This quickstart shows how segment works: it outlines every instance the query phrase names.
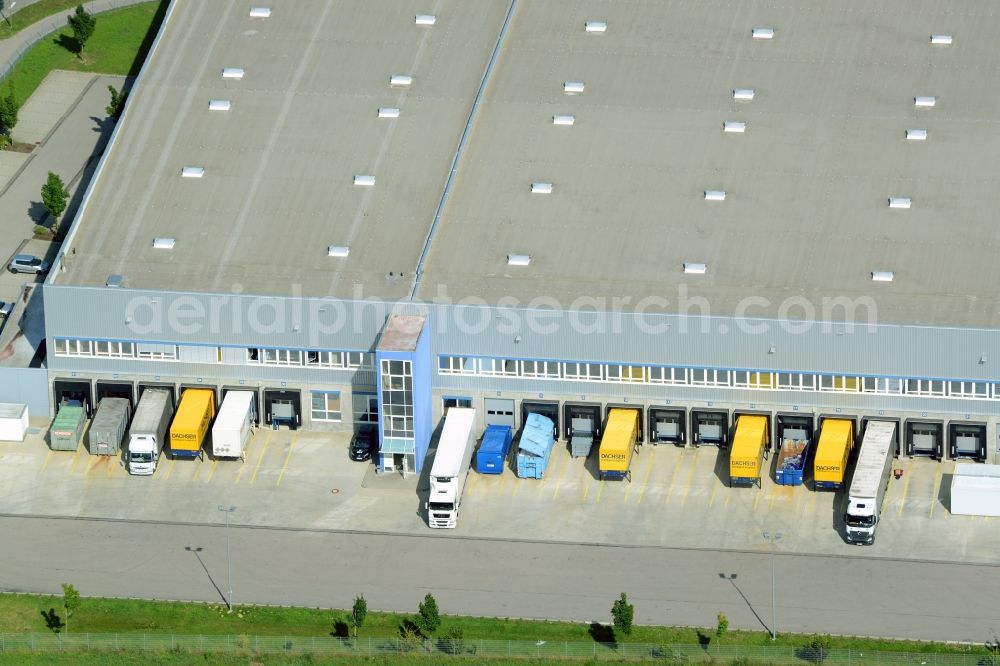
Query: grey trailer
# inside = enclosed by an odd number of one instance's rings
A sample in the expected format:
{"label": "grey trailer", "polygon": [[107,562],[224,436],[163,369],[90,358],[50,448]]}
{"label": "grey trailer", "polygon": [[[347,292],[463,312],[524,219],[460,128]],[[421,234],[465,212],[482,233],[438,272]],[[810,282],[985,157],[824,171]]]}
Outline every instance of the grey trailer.
{"label": "grey trailer", "polygon": [[88,432],[88,452],[93,455],[118,455],[128,424],[131,413],[131,407],[128,399],[108,397],[101,400]]}

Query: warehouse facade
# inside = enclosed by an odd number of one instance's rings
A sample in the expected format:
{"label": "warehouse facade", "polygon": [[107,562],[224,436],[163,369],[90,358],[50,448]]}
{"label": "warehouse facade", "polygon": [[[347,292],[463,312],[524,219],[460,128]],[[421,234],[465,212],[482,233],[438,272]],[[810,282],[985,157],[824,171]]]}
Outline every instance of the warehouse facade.
{"label": "warehouse facade", "polygon": [[409,0],[336,6],[322,0],[276,1],[269,7],[174,0],[44,290],[52,405],[74,397],[93,407],[105,395],[138,398],[145,387],[214,387],[220,401],[227,390],[253,388],[262,422],[269,426],[348,431],[366,420],[380,423],[383,469],[420,470],[433,430],[448,406],[475,406],[481,423],[521,425],[530,410],[551,416],[563,440],[575,414],[604,417],[612,406],[638,409],[642,441],[725,446],[739,414],[765,414],[776,442],[785,426],[818,431],[824,417],[896,419],[900,454],[995,461],[1000,442],[1000,305],[993,225],[1000,139],[977,131],[1000,103],[1000,94],[985,78],[1000,62],[990,47],[992,12],[984,1],[951,13],[931,2],[895,3],[896,13],[855,1],[833,10],[821,4],[603,3],[531,0],[441,1],[434,16]]}

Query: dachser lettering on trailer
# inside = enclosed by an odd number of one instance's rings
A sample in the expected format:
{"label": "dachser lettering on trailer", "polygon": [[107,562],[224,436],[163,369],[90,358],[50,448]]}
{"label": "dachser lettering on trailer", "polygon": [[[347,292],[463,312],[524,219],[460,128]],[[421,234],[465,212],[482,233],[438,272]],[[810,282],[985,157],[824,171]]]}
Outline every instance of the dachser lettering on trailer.
{"label": "dachser lettering on trailer", "polygon": [[817,465],[815,468],[816,471],[840,471],[841,467],[838,465]]}
{"label": "dachser lettering on trailer", "polygon": [[171,436],[175,439],[184,440],[192,440],[196,439],[196,435],[188,433],[178,433]]}
{"label": "dachser lettering on trailer", "polygon": [[603,460],[616,461],[622,461],[626,459],[626,455],[623,453],[601,453],[599,457]]}
{"label": "dachser lettering on trailer", "polygon": [[732,460],[731,463],[733,467],[742,467],[751,468],[757,466],[757,462],[753,460]]}

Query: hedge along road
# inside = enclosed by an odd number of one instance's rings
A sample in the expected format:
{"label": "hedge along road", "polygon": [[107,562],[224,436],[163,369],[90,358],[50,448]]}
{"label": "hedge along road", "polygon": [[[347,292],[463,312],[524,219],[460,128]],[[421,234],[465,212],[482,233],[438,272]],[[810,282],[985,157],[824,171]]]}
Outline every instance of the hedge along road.
{"label": "hedge along road", "polygon": [[[364,593],[372,609],[412,613],[425,593],[433,591],[444,613],[580,621],[608,621],[613,599],[624,590],[636,607],[637,624],[714,626],[717,612],[726,613],[734,628],[761,630],[771,623],[769,554],[469,539],[439,534],[420,536],[235,527],[231,528],[234,602],[349,608],[355,595]],[[1000,630],[1000,571],[997,566],[780,554],[776,556],[777,629],[784,631],[978,642],[989,640]],[[85,595],[221,602],[227,590],[226,533],[222,526],[0,516],[0,590],[58,594],[60,583],[71,582]],[[721,578],[721,574],[737,574],[735,581]],[[184,547],[203,549],[197,555]]]}

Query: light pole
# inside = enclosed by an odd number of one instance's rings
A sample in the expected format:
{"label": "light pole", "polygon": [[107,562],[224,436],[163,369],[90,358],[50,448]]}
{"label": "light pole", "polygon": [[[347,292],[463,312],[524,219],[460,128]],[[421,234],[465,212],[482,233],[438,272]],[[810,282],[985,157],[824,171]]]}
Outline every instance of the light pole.
{"label": "light pole", "polygon": [[781,532],[763,532],[762,535],[765,540],[769,542],[771,546],[770,551],[771,589],[771,605],[772,613],[771,636],[772,641],[776,640],[776,608],[774,554],[776,544],[782,537]]}
{"label": "light pole", "polygon": [[227,546],[227,559],[228,581],[228,600],[227,602],[228,612],[232,613],[233,607],[232,596],[233,592],[232,577],[231,544],[229,526],[230,515],[236,510],[236,506],[218,506],[218,511],[225,513],[225,519]]}

